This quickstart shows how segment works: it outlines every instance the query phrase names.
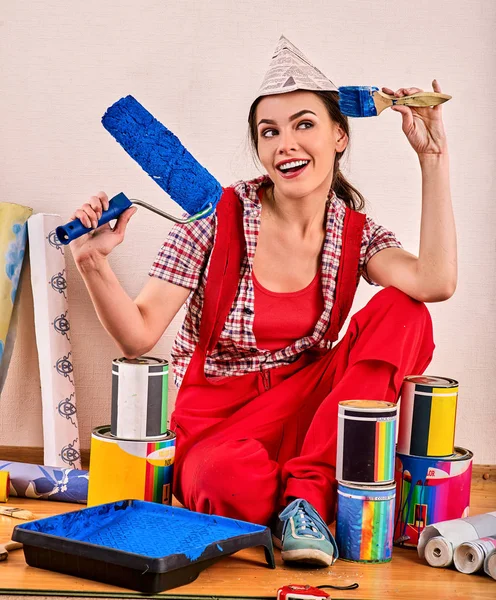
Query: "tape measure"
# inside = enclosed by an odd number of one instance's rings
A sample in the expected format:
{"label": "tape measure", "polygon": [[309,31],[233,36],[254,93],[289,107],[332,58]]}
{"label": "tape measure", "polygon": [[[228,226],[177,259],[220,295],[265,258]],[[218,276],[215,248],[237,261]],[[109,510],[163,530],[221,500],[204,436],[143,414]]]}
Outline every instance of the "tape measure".
{"label": "tape measure", "polygon": [[307,585],[297,585],[294,584],[290,585],[284,586],[278,590],[277,596],[277,600],[320,600],[323,598],[329,598],[329,595],[324,590]]}
{"label": "tape measure", "polygon": [[293,584],[287,585],[280,588],[277,593],[277,600],[320,600],[323,598],[330,598],[329,594],[322,589],[325,588],[330,588],[340,590],[351,590],[359,587],[358,583],[354,583],[348,586],[341,586],[325,585],[314,587],[309,585]]}

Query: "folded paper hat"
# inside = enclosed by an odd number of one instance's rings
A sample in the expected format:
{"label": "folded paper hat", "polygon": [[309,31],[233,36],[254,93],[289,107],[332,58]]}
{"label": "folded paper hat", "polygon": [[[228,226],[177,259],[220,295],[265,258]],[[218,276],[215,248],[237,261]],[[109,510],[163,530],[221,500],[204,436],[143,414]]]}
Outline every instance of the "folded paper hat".
{"label": "folded paper hat", "polygon": [[258,92],[257,97],[275,94],[288,93],[297,90],[324,91],[338,91],[337,87],[319,70],[308,60],[302,52],[291,43],[288,39],[281,35],[262,84]]}

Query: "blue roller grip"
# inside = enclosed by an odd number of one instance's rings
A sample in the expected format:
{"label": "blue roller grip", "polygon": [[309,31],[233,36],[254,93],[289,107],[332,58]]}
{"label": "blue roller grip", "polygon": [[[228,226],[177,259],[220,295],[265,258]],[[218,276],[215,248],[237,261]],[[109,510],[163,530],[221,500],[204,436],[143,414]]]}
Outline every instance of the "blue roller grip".
{"label": "blue roller grip", "polygon": [[108,108],[102,119],[102,124],[121,146],[170,197],[191,216],[201,212],[211,204],[213,208],[201,217],[204,217],[213,212],[222,194],[222,186],[187,150],[176,136],[156,119],[133,97],[129,95],[119,100]]}
{"label": "blue roller grip", "polygon": [[[109,210],[104,211],[98,222],[98,227],[109,222],[110,221],[118,218],[120,214],[133,205],[124,193],[119,193],[109,201]],[[61,244],[66,245],[75,239],[93,230],[84,226],[79,219],[76,219],[56,228],[56,234]]]}

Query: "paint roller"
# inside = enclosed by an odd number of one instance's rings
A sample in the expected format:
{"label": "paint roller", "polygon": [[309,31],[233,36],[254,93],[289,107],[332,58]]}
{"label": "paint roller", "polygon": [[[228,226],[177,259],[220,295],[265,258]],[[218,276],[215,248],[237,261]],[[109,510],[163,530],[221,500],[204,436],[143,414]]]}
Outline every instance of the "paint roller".
{"label": "paint roller", "polygon": [[[102,119],[102,124],[123,148],[166,193],[191,216],[181,219],[164,212],[138,199],[129,199],[122,191],[110,200],[108,210],[104,211],[98,222],[98,227],[116,218],[125,210],[134,204],[139,205],[159,215],[177,223],[188,223],[207,216],[214,211],[223,191],[219,182],[189,153],[176,136],[157,120],[132,96],[128,95],[118,101],[108,108]],[[84,226],[78,218],[56,229],[56,234],[63,245],[93,230]]]}

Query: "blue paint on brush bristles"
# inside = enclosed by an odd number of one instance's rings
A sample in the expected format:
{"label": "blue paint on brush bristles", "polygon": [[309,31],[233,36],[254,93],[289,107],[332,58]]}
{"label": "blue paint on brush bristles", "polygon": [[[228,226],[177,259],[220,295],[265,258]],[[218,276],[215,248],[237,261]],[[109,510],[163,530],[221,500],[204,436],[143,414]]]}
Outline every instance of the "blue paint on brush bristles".
{"label": "blue paint on brush bristles", "polygon": [[348,116],[355,117],[366,117],[377,116],[377,111],[374,103],[373,92],[378,91],[378,87],[368,86],[346,86],[338,88],[339,96],[339,106],[342,113]]}
{"label": "blue paint on brush bristles", "polygon": [[209,214],[213,211],[222,194],[222,188],[219,182],[189,153],[176,136],[157,120],[132,96],[128,95],[109,107],[102,119],[102,124],[123,148],[166,193],[190,215],[198,213],[211,203],[213,207]]}

